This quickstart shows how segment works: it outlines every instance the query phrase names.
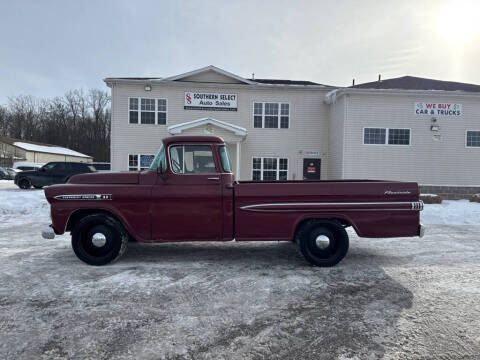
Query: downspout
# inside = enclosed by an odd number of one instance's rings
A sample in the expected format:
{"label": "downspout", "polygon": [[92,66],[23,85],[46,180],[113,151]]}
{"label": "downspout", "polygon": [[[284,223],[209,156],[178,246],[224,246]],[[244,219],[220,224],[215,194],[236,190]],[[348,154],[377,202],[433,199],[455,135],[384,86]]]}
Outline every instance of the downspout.
{"label": "downspout", "polygon": [[348,103],[349,95],[345,93],[344,97],[345,101],[344,108],[343,129],[343,133],[342,152],[342,168],[341,179],[345,179],[345,148],[346,140],[345,136],[346,130],[345,131],[348,111]]}

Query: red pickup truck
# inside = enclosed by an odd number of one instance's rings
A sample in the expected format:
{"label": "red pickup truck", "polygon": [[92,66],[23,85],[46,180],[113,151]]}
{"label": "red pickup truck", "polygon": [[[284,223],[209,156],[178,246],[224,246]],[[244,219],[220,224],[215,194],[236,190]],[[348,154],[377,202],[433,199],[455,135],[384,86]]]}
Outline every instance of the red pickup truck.
{"label": "red pickup truck", "polygon": [[75,175],[65,184],[49,186],[44,191],[51,208],[52,224],[42,232],[43,237],[50,239],[67,231],[71,232],[73,250],[80,259],[91,265],[103,265],[118,259],[125,250],[130,238],[142,242],[225,241],[295,241],[308,263],[319,266],[333,266],[345,257],[350,243],[345,227],[352,226],[360,237],[380,238],[422,236],[423,228],[419,222],[419,213],[423,208],[417,184],[412,182],[379,181],[371,180],[309,181],[275,181],[269,182],[235,181],[225,145],[221,138],[208,136],[177,136],[164,139],[160,148],[149,169],[138,172],[100,173]]}

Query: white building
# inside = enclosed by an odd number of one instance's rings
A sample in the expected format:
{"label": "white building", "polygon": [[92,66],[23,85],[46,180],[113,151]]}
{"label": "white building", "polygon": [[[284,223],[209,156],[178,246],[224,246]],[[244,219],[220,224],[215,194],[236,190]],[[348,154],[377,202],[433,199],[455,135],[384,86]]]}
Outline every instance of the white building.
{"label": "white building", "polygon": [[0,136],[0,164],[7,166],[11,166],[16,162],[26,162],[34,164],[40,164],[55,161],[82,162],[92,162],[92,157],[67,148],[54,145],[11,138],[10,137]]}
{"label": "white building", "polygon": [[112,115],[111,160],[113,170],[136,170],[147,167],[158,148],[162,138],[174,135],[217,135],[225,140],[229,149],[237,179],[327,179],[372,178],[415,181],[425,185],[443,185],[470,186],[479,185],[480,171],[480,86],[475,85],[406,77],[359,85],[353,88],[338,88],[305,81],[258,79],[247,79],[212,66],[166,78],[108,78],[104,80],[112,90]]}

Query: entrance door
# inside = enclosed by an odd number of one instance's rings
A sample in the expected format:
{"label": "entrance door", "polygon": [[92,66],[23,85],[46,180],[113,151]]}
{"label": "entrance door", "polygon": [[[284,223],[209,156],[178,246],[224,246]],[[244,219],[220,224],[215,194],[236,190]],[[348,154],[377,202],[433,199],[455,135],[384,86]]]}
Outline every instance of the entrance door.
{"label": "entrance door", "polygon": [[321,159],[317,158],[304,158],[303,161],[303,179],[306,180],[320,180]]}

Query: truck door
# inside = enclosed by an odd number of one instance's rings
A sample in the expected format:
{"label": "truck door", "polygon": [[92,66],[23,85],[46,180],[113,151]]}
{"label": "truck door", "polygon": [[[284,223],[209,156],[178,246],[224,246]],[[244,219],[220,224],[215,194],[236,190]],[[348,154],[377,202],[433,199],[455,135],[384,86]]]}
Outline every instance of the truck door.
{"label": "truck door", "polygon": [[303,179],[306,180],[320,180],[321,159],[315,158],[304,158],[303,161]]}
{"label": "truck door", "polygon": [[222,235],[222,178],[218,170],[218,165],[211,145],[199,144],[174,144],[167,149],[169,160],[164,174],[159,174],[152,190],[152,203],[151,207],[152,225],[152,238],[156,240],[219,240]]}

